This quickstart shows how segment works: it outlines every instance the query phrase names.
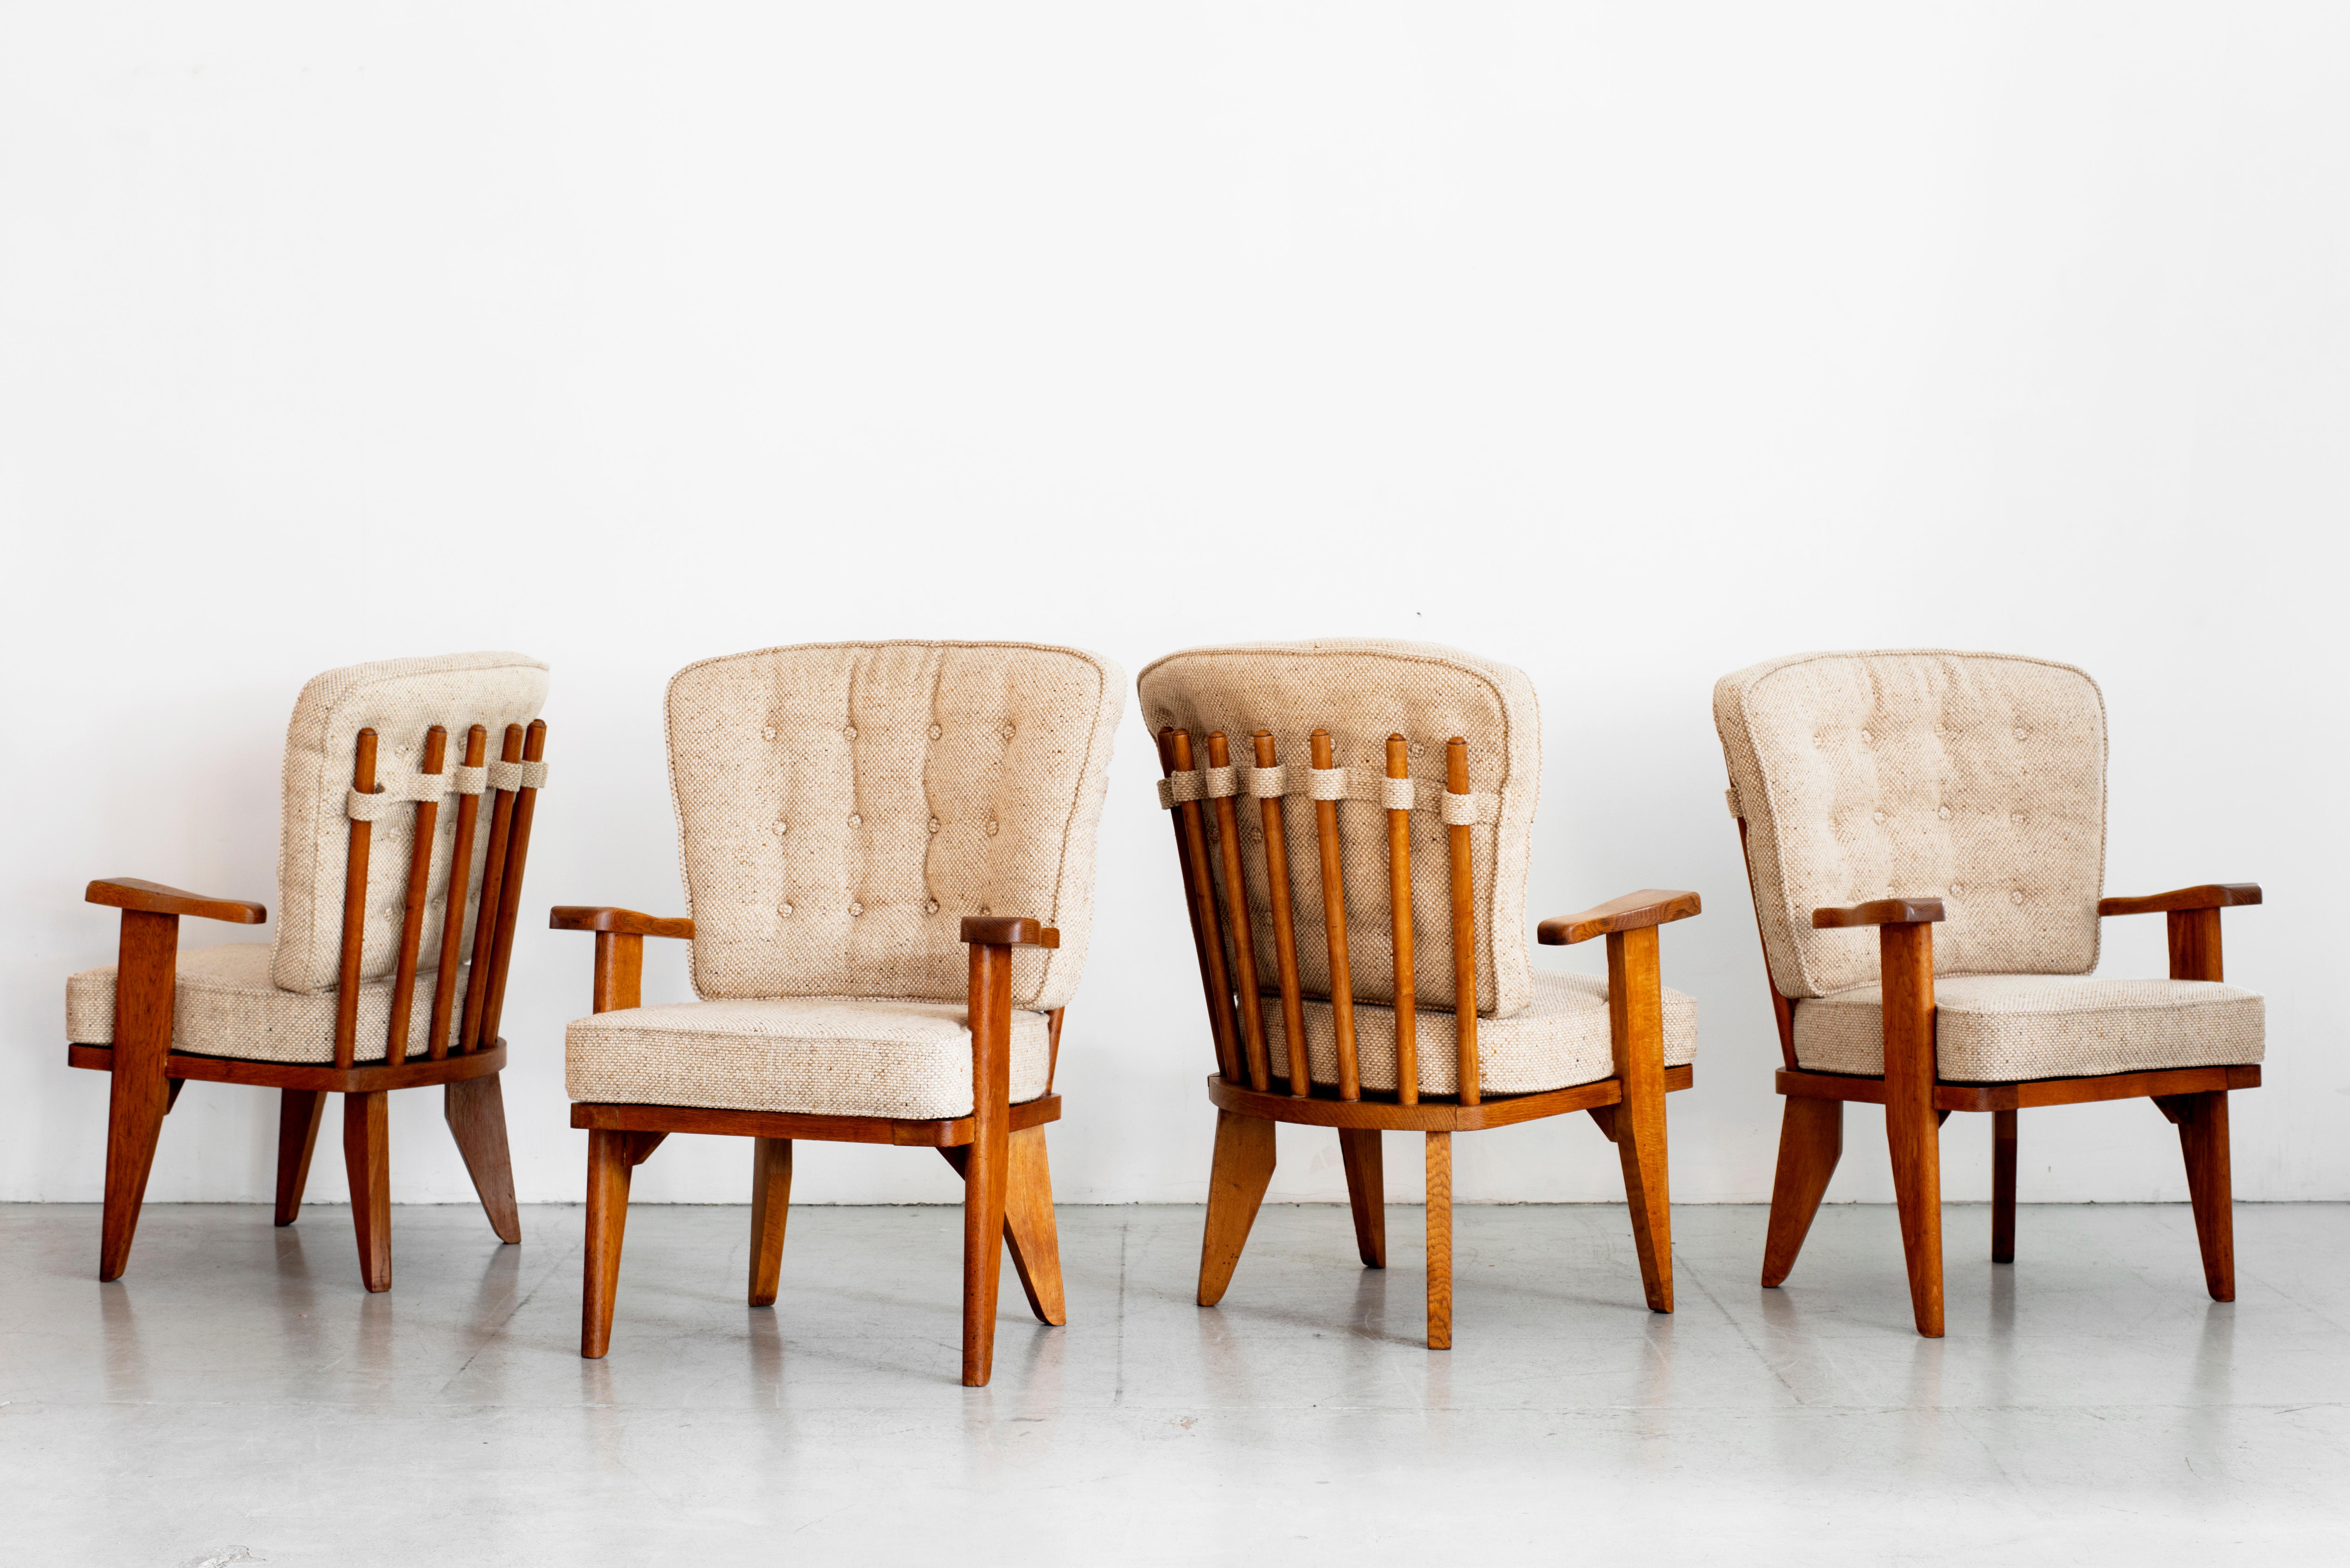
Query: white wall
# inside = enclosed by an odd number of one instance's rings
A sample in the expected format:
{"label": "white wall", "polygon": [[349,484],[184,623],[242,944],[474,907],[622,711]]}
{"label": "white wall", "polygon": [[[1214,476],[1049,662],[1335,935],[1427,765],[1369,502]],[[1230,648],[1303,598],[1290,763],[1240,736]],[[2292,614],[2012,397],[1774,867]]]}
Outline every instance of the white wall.
{"label": "white wall", "polygon": [[[64,1065],[62,978],[112,956],[113,917],[78,900],[88,877],[124,873],[272,902],[277,750],[295,691],[319,668],[404,653],[510,646],[552,660],[551,754],[526,907],[587,900],[680,910],[656,702],[670,670],[710,653],[847,636],[1024,637],[1087,645],[1124,662],[1214,639],[1358,632],[1447,640],[1523,664],[1544,696],[1547,750],[1532,904],[1559,913],[1645,885],[1700,888],[1708,913],[1666,933],[1667,979],[1701,1002],[1700,1087],[1672,1104],[1676,1197],[1750,1201],[1769,1190],[1776,1049],[1707,699],[1718,673],[1802,648],[1922,644],[2033,651],[2090,667],[2111,708],[2110,889],[2258,878],[2269,904],[2227,918],[2229,975],[2271,995],[2270,1088],[2239,1097],[2235,1179],[2248,1199],[2350,1198],[2345,1025],[2343,530],[2350,389],[2350,100],[2338,88],[2350,15],[2333,5],[13,5],[0,23],[0,505],[6,518],[0,1198],[84,1200],[99,1191],[106,1080]],[[1068,1029],[1054,1159],[1068,1200],[1197,1199],[1208,1164],[1207,1046],[1148,741],[1128,711],[1104,836],[1097,946]],[[585,1139],[567,1127],[560,1028],[587,1006],[589,942],[530,921],[515,960],[508,1103],[524,1197],[577,1198]],[[2026,1118],[2027,1199],[2181,1198],[2176,1138],[2134,1102]],[[166,1127],[155,1199],[266,1199],[275,1097],[196,1085]],[[1461,1189],[1474,1199],[1615,1198],[1614,1152],[1580,1119],[1461,1139]],[[944,1165],[914,1153],[829,1147],[803,1158],[796,1194],[811,1200],[953,1198]],[[398,1097],[394,1189],[404,1200],[469,1196],[432,1096]],[[645,1168],[640,1198],[741,1200],[746,1150],[699,1139]],[[1284,1131],[1277,1199],[1341,1196],[1334,1139]],[[1860,1112],[1834,1197],[1888,1197],[1877,1118]],[[2161,973],[2161,921],[2114,922],[2106,973]],[[1987,1126],[1954,1121],[1946,1191],[1987,1191]],[[676,952],[658,956],[650,995],[686,994]],[[1417,1153],[1391,1139],[1396,1194],[1417,1192]],[[345,1191],[328,1138],[313,1196]],[[249,934],[191,921],[191,946]]]}

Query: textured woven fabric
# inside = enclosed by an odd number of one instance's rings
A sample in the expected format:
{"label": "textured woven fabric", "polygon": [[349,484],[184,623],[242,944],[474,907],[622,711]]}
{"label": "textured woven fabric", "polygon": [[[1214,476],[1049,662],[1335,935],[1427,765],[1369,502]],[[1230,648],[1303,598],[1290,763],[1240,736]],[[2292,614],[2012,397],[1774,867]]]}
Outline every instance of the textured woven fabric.
{"label": "textured woven fabric", "polygon": [[960,919],[980,914],[1031,917],[1061,931],[1057,950],[1017,950],[1013,968],[1014,1005],[1049,1012],[1073,997],[1088,945],[1097,827],[1124,679],[1113,663],[1081,650],[1018,643],[887,642],[785,647],[705,660],[678,672],[667,694],[669,745],[687,897],[696,929],[691,960],[696,991],[703,999],[865,996],[962,1002],[968,989],[968,950],[959,938]]}
{"label": "textured woven fabric", "polygon": [[[181,950],[177,956],[172,1048],[189,1054],[256,1061],[331,1064],[338,996],[335,992],[291,992],[273,980],[273,948],[263,942]],[[76,1044],[112,1044],[117,967],[109,965],[70,975],[67,991],[68,1039]],[[358,1012],[354,1059],[360,1063],[384,1060],[393,983],[388,979],[362,985]],[[411,1012],[409,1050],[420,1054],[427,1043],[437,975],[429,970],[418,975]],[[463,1015],[463,992],[469,969],[460,965],[451,1007],[452,1029]]]}
{"label": "textured woven fabric", "polygon": [[[1614,1075],[1607,983],[1601,977],[1535,970],[1531,976],[1532,1005],[1509,1018],[1479,1020],[1479,1086],[1488,1095],[1532,1093],[1590,1083]],[[1416,1010],[1416,1044],[1421,1093],[1449,1096],[1459,1091],[1455,1014],[1422,1006]],[[1393,1009],[1358,1003],[1354,1010],[1358,1072],[1363,1087],[1390,1091],[1397,1086],[1396,1014]],[[1304,1005],[1309,1069],[1315,1083],[1338,1083],[1334,1008],[1325,1001]],[[1694,999],[1667,988],[1664,992],[1664,1062],[1670,1066],[1692,1062],[1698,1044]],[[1276,1088],[1286,1088],[1286,1033],[1278,997],[1265,998],[1263,1010]]]}
{"label": "textured woven fabric", "polygon": [[[2003,1082],[2261,1062],[2263,1054],[2264,1002],[2261,995],[2218,982],[2003,974],[1937,979],[1937,1054],[1939,1076],[1961,1082]],[[1874,982],[1798,1002],[1794,1019],[1798,1064],[1816,1071],[1876,1075],[1883,1072],[1882,997]]]}
{"label": "textured woven fabric", "polygon": [[1754,897],[1773,981],[1783,996],[1814,998],[1876,980],[1879,941],[1874,929],[1813,929],[1812,910],[1888,897],[1939,897],[1948,916],[1932,932],[1937,973],[2084,974],[2096,967],[2104,850],[2106,732],[2102,698],[2089,676],[2068,665],[2004,655],[1918,650],[1795,655],[1722,677],[1713,702],[1737,810],[1746,822]]}
{"label": "textured woven fabric", "polygon": [[[304,687],[289,723],[285,758],[274,979],[289,991],[328,993],[338,985],[349,826],[348,808],[358,732],[367,727],[378,732],[378,778],[400,781],[418,773],[428,730],[436,723],[447,729],[452,787],[469,728],[478,722],[489,730],[489,755],[496,757],[508,724],[526,724],[539,714],[547,692],[547,666],[522,654],[492,652],[381,661],[324,672]],[[413,838],[414,807],[411,805],[384,815],[371,828],[361,975],[369,981],[389,976],[395,968]],[[422,946],[427,955],[438,952],[458,815],[452,796],[439,814]],[[488,839],[485,803],[484,826],[476,833],[464,918],[471,928]],[[382,1028],[361,1023],[359,1050],[381,1055]]]}
{"label": "textured woven fabric", "polygon": [[[1308,798],[1283,801],[1301,986],[1308,995],[1327,998],[1330,988],[1314,801],[1345,788],[1348,770],[1368,798],[1338,799],[1351,978],[1357,1002],[1389,1003],[1396,993],[1388,872],[1388,813],[1382,808],[1387,737],[1399,732],[1409,739],[1418,800],[1433,808],[1445,794],[1448,738],[1466,738],[1471,791],[1498,797],[1493,815],[1472,829],[1479,1012],[1503,1019],[1525,1012],[1534,1002],[1525,929],[1525,879],[1540,772],[1540,718],[1534,691],[1522,670],[1435,644],[1334,639],[1305,643],[1243,645],[1180,651],[1152,662],[1138,681],[1145,718],[1153,733],[1166,724],[1191,732],[1197,748],[1216,730],[1253,761],[1251,738],[1259,728],[1273,732],[1281,763],[1307,765]],[[1434,808],[1411,815],[1416,992],[1424,1006],[1450,1008],[1453,1002],[1448,827]],[[1261,973],[1275,974],[1262,813],[1253,801],[1237,810],[1245,877]],[[1331,732],[1335,769],[1310,770],[1310,735],[1318,727]],[[1222,888],[1222,855],[1212,855],[1212,871]]]}
{"label": "textured woven fabric", "polygon": [[[841,998],[796,998],[785,1000],[722,1000],[608,1012],[573,1022],[567,1030],[567,1088],[573,1101],[929,1119],[961,1117],[974,1110],[973,1065],[966,1008],[962,1003]],[[1045,1091],[1050,1061],[1048,1020],[1036,1011],[1014,1010],[1010,1067],[1011,1102],[1032,1100]]]}

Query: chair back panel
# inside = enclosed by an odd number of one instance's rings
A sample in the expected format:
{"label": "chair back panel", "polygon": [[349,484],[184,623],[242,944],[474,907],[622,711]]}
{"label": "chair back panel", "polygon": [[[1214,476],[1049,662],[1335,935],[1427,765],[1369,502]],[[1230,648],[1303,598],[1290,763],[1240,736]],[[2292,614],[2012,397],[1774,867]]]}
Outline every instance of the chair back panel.
{"label": "chair back panel", "polygon": [[1935,970],[1949,973],[2085,973],[2096,967],[2104,851],[2106,730],[2101,694],[2092,679],[2073,666],[2022,657],[1937,649],[1794,655],[1722,677],[1714,690],[1714,711],[1731,784],[1732,811],[1745,822],[1753,894],[1773,984],[1783,997],[1808,998],[1878,979],[1878,940],[1873,929],[1814,929],[1812,910],[1888,897],[1939,897],[1948,916],[1934,932]]}
{"label": "chair back panel", "polygon": [[702,998],[819,996],[958,1000],[968,995],[968,950],[958,936],[962,918],[984,913],[1033,917],[1061,931],[1057,950],[1017,950],[1014,961],[1014,1006],[1051,1011],[1073,997],[1088,945],[1097,836],[1124,680],[1114,663],[1079,649],[1021,643],[896,641],[781,647],[700,661],[673,676],[666,701],[671,767],[693,939],[693,983]]}
{"label": "chair back panel", "polygon": [[[361,730],[375,731],[377,788],[404,801],[443,798],[443,785],[419,783],[429,731],[438,724],[449,732],[444,772],[453,778],[473,725],[487,727],[487,757],[497,760],[509,726],[526,726],[538,717],[548,691],[548,666],[519,653],[487,652],[380,661],[327,671],[306,684],[290,720],[284,764],[278,906],[273,979],[280,988],[309,993],[334,990],[339,981],[351,828],[350,799]],[[392,975],[402,947],[405,908],[414,859],[416,810],[390,810],[370,823],[359,974],[363,981]],[[421,945],[421,963],[429,971],[442,949],[459,814],[453,805],[437,811]],[[473,836],[462,909],[463,952],[471,953],[490,836],[486,819]]]}
{"label": "chair back panel", "polygon": [[[1410,811],[1412,974],[1419,1004],[1453,1010],[1456,994],[1448,825],[1438,808],[1447,788],[1447,741],[1465,739],[1471,793],[1482,799],[1480,818],[1471,827],[1477,1011],[1487,1016],[1511,1017],[1532,1006],[1532,972],[1525,939],[1525,883],[1540,770],[1540,714],[1531,681],[1517,668],[1438,645],[1375,639],[1212,647],[1169,654],[1146,667],[1138,683],[1147,724],[1188,732],[1195,765],[1205,764],[1209,736],[1223,733],[1236,766],[1253,764],[1253,735],[1269,729],[1288,783],[1282,809],[1299,984],[1304,996],[1330,1000],[1332,984],[1315,814],[1307,782],[1312,733],[1329,731],[1335,766],[1347,770],[1347,795],[1336,802],[1352,996],[1357,1002],[1392,1007],[1397,993],[1389,874],[1389,815],[1380,795],[1390,734],[1406,736],[1416,808]],[[1260,993],[1273,994],[1278,974],[1262,808],[1243,787],[1235,816]],[[1218,898],[1229,908],[1231,891],[1222,855],[1208,856]]]}

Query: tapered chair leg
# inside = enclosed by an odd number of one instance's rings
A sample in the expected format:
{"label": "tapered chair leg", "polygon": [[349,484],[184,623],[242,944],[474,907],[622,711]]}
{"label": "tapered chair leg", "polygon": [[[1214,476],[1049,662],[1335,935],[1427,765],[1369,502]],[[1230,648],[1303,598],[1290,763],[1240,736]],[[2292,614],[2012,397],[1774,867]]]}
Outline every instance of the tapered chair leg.
{"label": "tapered chair leg", "polygon": [[1044,1127],[1038,1126],[1012,1133],[1009,1141],[1010,1168],[1004,1234],[1017,1273],[1034,1314],[1045,1324],[1060,1327],[1067,1322],[1057,1234]]}
{"label": "tapered chair leg", "polygon": [[964,1210],[963,1349],[963,1385],[971,1387],[984,1386],[992,1377],[992,1356],[1000,1284],[1010,1159],[1007,1117],[980,1129],[966,1155]]}
{"label": "tapered chair leg", "polygon": [[344,1095],[344,1148],[362,1280],[369,1293],[389,1291],[392,1282],[389,1178],[388,1091],[376,1091]]}
{"label": "tapered chair leg", "polygon": [[1784,1100],[1782,1132],[1761,1283],[1766,1287],[1778,1287],[1790,1274],[1842,1152],[1843,1102],[1793,1096]]}
{"label": "tapered chair leg", "polygon": [[126,1268],[161,1125],[172,1097],[167,1068],[173,1027],[177,917],[126,909],[121,920],[117,980],[99,1279],[118,1280]]}
{"label": "tapered chair leg", "polygon": [[444,1116],[494,1232],[507,1244],[518,1243],[522,1237],[514,1187],[499,1074],[492,1074],[483,1077],[449,1083],[444,1089]]}
{"label": "tapered chair leg", "polygon": [[1451,1133],[1430,1132],[1425,1135],[1427,1207],[1427,1338],[1430,1350],[1450,1350],[1452,1343],[1452,1184]]}
{"label": "tapered chair leg", "polygon": [[1275,1161],[1275,1123],[1219,1108],[1197,1298],[1201,1306],[1214,1306],[1225,1293],[1274,1172]]}
{"label": "tapered chair leg", "polygon": [[2014,1256],[2017,1184],[2017,1110],[1993,1112],[1993,1154],[1991,1260],[1996,1262],[2012,1263]]}
{"label": "tapered chair leg", "polygon": [[2210,1294],[2214,1301],[2233,1302],[2234,1294],[2230,1160],[2227,1092],[2223,1090],[2176,1097],[2177,1119],[2187,1168],[2192,1209]]}
{"label": "tapered chair leg", "polygon": [[1377,1128],[1337,1128],[1360,1260],[1367,1268],[1386,1267],[1386,1227],[1381,1131]]}
{"label": "tapered chair leg", "polygon": [[789,1205],[794,1150],[788,1138],[754,1138],[751,1236],[748,1301],[752,1306],[771,1306],[777,1299]]}
{"label": "tapered chair leg", "polygon": [[1627,1099],[1616,1108],[1617,1142],[1647,1305],[1654,1312],[1670,1313],[1673,1309],[1669,1193],[1665,1130],[1664,1091],[1659,1075],[1627,1084]]}
{"label": "tapered chair leg", "polygon": [[298,1216],[327,1099],[326,1092],[287,1088],[281,1091],[280,1119],[278,1137],[275,1223],[281,1227],[293,1224]]}
{"label": "tapered chair leg", "polygon": [[608,1350],[632,1171],[665,1138],[666,1134],[591,1129],[588,1162],[581,1355],[591,1360],[603,1357]]}
{"label": "tapered chair leg", "polygon": [[143,1197],[168,1101],[168,1089],[159,1065],[151,1083],[142,1081],[148,1075],[118,1067],[111,1075],[104,1203],[101,1231],[101,1281],[114,1281],[124,1273],[143,1201]]}
{"label": "tapered chair leg", "polygon": [[1942,1337],[1944,1326],[1939,1134],[1940,1121],[1933,1104],[1938,1063],[1930,924],[1907,924],[1880,927],[1887,1130],[1916,1327],[1923,1337]]}

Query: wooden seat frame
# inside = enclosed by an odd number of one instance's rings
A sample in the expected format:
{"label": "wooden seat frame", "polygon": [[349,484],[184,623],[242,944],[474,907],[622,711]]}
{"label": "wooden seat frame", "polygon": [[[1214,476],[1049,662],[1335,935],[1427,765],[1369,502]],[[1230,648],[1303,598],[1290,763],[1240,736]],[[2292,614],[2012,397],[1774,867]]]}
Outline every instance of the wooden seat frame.
{"label": "wooden seat frame", "polygon": [[[1045,1094],[1018,1106],[1009,1102],[1012,958],[1015,947],[1057,949],[1060,933],[1031,919],[984,915],[962,919],[959,936],[969,947],[968,1016],[972,1047],[973,1114],[935,1120],[606,1103],[575,1103],[571,1126],[589,1132],[581,1349],[583,1358],[599,1359],[608,1353],[631,1174],[672,1133],[747,1137],[754,1140],[748,1301],[753,1307],[772,1306],[777,1299],[795,1139],[934,1147],[965,1182],[961,1380],[968,1387],[990,1382],[1003,1245],[1007,1244],[1033,1314],[1047,1326],[1063,1326],[1066,1316],[1044,1128],[1061,1116],[1061,1100],[1051,1089],[1065,1009],[1048,1012],[1050,1052]],[[564,906],[551,909],[552,929],[596,933],[593,1007],[596,1012],[640,1007],[643,941],[647,936],[691,940],[694,923],[604,906]]]}
{"label": "wooden seat frame", "polygon": [[[1931,927],[1946,915],[1939,898],[1890,898],[1813,911],[1815,929],[1877,927],[1880,935],[1885,1074],[1877,1077],[1808,1071],[1798,1065],[1794,1019],[1801,1002],[1771,990],[1783,1063],[1775,1088],[1786,1099],[1761,1282],[1775,1288],[1789,1276],[1841,1154],[1846,1102],[1883,1105],[1917,1333],[1931,1339],[1945,1334],[1939,1132],[1951,1112],[1987,1112],[1992,1116],[1993,1158],[1991,1254],[1994,1264],[2014,1262],[2018,1116],[2022,1109],[2145,1096],[2178,1129],[2209,1294],[2222,1303],[2235,1298],[2228,1106],[2229,1092],[2261,1086],[2260,1065],[2224,1065],[1998,1083],[1953,1082],[1939,1077]],[[2221,981],[2220,909],[2262,902],[2256,884],[2202,885],[2148,897],[2100,898],[2099,918],[2160,912],[2168,918],[2170,979]],[[1743,817],[1738,824],[1752,888],[1753,864]]]}
{"label": "wooden seat frame", "polygon": [[[125,1271],[162,1123],[188,1080],[274,1087],[281,1091],[275,1224],[286,1227],[297,1218],[328,1093],[344,1096],[344,1147],[362,1281],[371,1293],[391,1287],[388,1094],[398,1089],[443,1085],[444,1115],[494,1232],[507,1244],[521,1241],[500,1083],[507,1045],[498,1033],[537,789],[494,790],[463,1007],[448,980],[459,968],[482,795],[461,794],[427,1043],[412,1054],[409,1037],[441,801],[419,801],[383,1063],[355,1063],[372,823],[350,821],[332,1064],[301,1064],[194,1054],[172,1049],[179,920],[183,915],[252,925],[268,919],[263,904],[200,895],[128,877],[90,882],[87,901],[122,909],[112,1045],[69,1044],[69,1064],[111,1074],[99,1279],[112,1282]],[[501,758],[507,764],[543,761],[546,724],[507,726]],[[376,794],[377,732],[358,732],[352,787]],[[447,730],[428,730],[421,772],[437,776],[446,764]],[[463,765],[483,767],[488,733],[480,724],[469,731]]]}
{"label": "wooden seat frame", "polygon": [[[1586,1110],[1618,1150],[1648,1307],[1662,1314],[1673,1310],[1665,1096],[1694,1082],[1691,1066],[1665,1067],[1658,927],[1700,912],[1695,892],[1648,889],[1538,927],[1539,941],[1552,946],[1606,937],[1613,1075],[1592,1083],[1529,1095],[1485,1096],[1479,1084],[1471,828],[1450,826],[1451,914],[1459,1093],[1423,1096],[1417,1067],[1409,811],[1387,811],[1399,1089],[1363,1090],[1356,1052],[1340,833],[1335,800],[1314,801],[1338,1066],[1337,1083],[1313,1083],[1305,1032],[1283,796],[1261,798],[1277,985],[1287,1056],[1287,1092],[1274,1089],[1262,1008],[1274,999],[1263,992],[1248,905],[1235,798],[1178,799],[1170,811],[1219,1070],[1207,1082],[1218,1117],[1197,1299],[1211,1307],[1224,1297],[1274,1169],[1277,1122],[1336,1129],[1362,1264],[1386,1267],[1382,1131],[1423,1133],[1427,1190],[1427,1345],[1443,1350],[1452,1345],[1451,1135]],[[1195,755],[1190,732],[1167,726],[1156,735],[1163,775],[1190,774]],[[1448,791],[1470,793],[1466,739],[1447,742]],[[1409,779],[1409,742],[1400,733],[1388,739],[1386,777]],[[1262,729],[1252,737],[1258,768],[1278,765],[1274,736]],[[1220,731],[1206,736],[1209,767],[1230,767],[1228,737]],[[1312,766],[1328,770],[1334,761],[1328,731],[1311,735]],[[1226,895],[1219,898],[1208,825],[1211,817]]]}

